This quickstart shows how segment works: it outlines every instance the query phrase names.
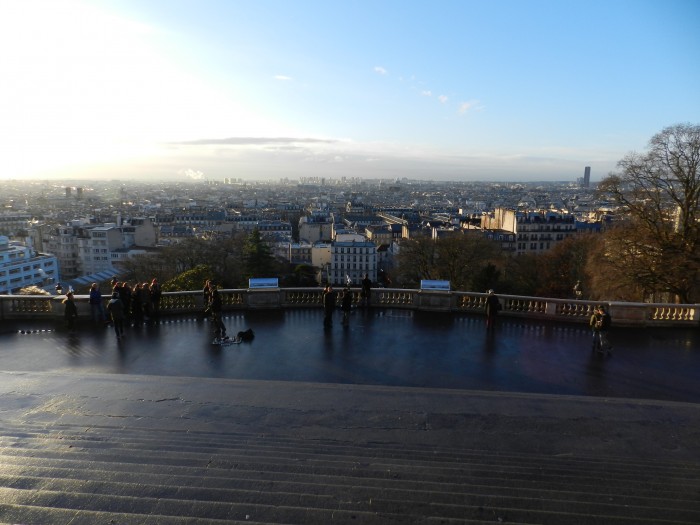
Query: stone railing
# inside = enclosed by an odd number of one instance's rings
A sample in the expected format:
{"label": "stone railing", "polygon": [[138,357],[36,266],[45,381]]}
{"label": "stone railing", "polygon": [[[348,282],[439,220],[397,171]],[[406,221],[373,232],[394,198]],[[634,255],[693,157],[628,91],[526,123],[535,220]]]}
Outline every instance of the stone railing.
{"label": "stone railing", "polygon": [[[374,288],[371,295],[371,306],[377,308],[395,308],[422,311],[437,311],[480,315],[484,313],[487,294],[471,292],[449,292],[406,289]],[[498,295],[502,306],[500,316],[578,323],[588,323],[594,307],[599,302],[509,295]],[[700,326],[700,304],[669,304],[605,302],[616,326]],[[319,288],[275,288],[271,289],[228,289],[220,291],[224,309],[230,311],[235,310],[321,307],[323,290]],[[20,320],[59,319],[63,317],[63,296],[0,295],[0,320]],[[161,301],[161,315],[182,315],[203,312],[203,297],[201,291],[164,292]],[[80,319],[90,319],[91,313],[87,295],[80,295],[75,297]],[[354,304],[359,304],[361,290],[354,288]],[[110,299],[105,295],[104,303]]]}

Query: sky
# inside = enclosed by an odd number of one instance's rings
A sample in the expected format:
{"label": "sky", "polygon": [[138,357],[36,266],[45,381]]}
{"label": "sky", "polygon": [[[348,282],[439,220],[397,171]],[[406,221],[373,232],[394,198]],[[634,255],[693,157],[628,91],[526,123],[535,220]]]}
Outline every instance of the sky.
{"label": "sky", "polygon": [[644,152],[651,136],[676,123],[700,124],[700,5],[697,0],[481,0],[345,0],[43,0],[0,0],[0,179],[121,179],[126,180],[235,179],[254,180],[309,177],[489,181],[576,180],[590,165],[594,182],[606,176],[628,152]]}

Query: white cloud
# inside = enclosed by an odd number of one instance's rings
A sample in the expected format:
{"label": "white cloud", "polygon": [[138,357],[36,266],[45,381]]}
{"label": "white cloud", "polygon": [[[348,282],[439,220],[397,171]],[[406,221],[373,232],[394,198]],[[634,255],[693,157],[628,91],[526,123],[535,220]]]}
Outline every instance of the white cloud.
{"label": "white cloud", "polygon": [[291,81],[292,79],[293,78],[285,75],[276,75],[275,74],[274,79],[282,81]]}
{"label": "white cloud", "polygon": [[472,100],[461,103],[458,110],[460,114],[465,114],[472,110],[477,110],[481,109],[481,107],[478,100]]}
{"label": "white cloud", "polygon": [[445,95],[440,95],[438,98],[439,101],[444,104],[447,103],[448,99],[449,98]]}
{"label": "white cloud", "polygon": [[429,90],[425,90],[421,92],[421,95],[428,97],[430,97],[432,96],[432,92]]}
{"label": "white cloud", "polygon": [[381,75],[385,75],[387,74],[387,70],[383,67],[379,66],[375,66],[373,70],[377,73]]}
{"label": "white cloud", "polygon": [[204,180],[204,173],[201,171],[192,169],[188,167],[187,169],[183,169],[178,172],[179,175],[195,180]]}

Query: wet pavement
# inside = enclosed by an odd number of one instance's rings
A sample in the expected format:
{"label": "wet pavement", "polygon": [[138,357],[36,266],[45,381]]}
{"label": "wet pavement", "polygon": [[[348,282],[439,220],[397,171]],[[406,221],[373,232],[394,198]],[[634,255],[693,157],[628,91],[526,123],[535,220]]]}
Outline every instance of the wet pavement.
{"label": "wet pavement", "polygon": [[345,327],[338,312],[333,328],[324,329],[321,309],[286,310],[235,312],[223,317],[230,335],[251,327],[256,333],[254,341],[222,346],[212,345],[211,323],[188,317],[167,318],[157,325],[127,328],[125,338],[118,341],[110,327],[81,326],[74,335],[48,324],[28,323],[4,324],[0,329],[0,371],[129,374],[417,387],[665,400],[700,403],[700,332],[697,328],[613,329],[609,335],[615,350],[610,358],[592,353],[590,332],[582,325],[500,318],[495,332],[487,333],[481,316],[390,310],[355,311]]}

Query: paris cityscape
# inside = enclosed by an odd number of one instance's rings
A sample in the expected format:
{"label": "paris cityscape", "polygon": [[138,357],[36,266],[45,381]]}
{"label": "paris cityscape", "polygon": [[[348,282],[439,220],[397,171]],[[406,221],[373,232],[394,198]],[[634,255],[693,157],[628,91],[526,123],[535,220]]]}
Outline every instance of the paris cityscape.
{"label": "paris cityscape", "polygon": [[[578,179],[566,182],[511,183],[418,181],[333,178],[248,182],[239,179],[182,181],[177,183],[130,181],[11,181],[4,183],[0,231],[6,238],[5,251],[31,249],[31,256],[18,262],[5,259],[0,293],[18,293],[20,289],[34,285],[50,292],[57,282],[77,288],[95,280],[106,280],[124,273],[119,266],[125,260],[144,256],[189,238],[208,238],[260,230],[277,258],[292,266],[303,264],[312,266],[316,273],[327,270],[332,281],[342,285],[348,277],[357,285],[366,272],[374,282],[380,272],[393,272],[396,265],[394,258],[402,239],[421,236],[437,239],[470,231],[493,241],[509,253],[542,253],[573,234],[599,232],[615,211],[612,203],[598,197],[590,180],[590,168],[584,169]],[[499,208],[527,216],[547,217],[548,224],[567,224],[560,232],[523,240],[523,230],[494,223],[493,214]],[[343,240],[371,248],[372,264],[362,264],[352,268],[334,268],[333,244]]]}

